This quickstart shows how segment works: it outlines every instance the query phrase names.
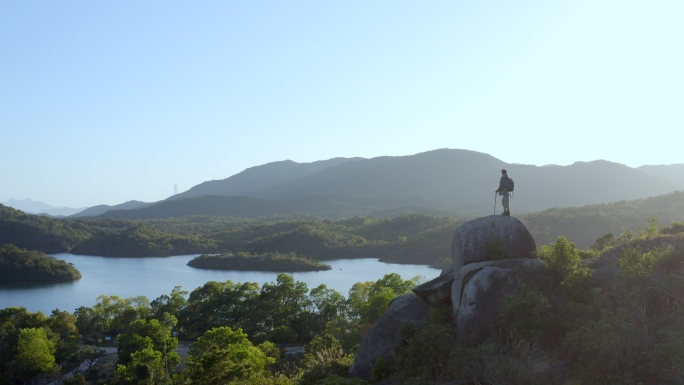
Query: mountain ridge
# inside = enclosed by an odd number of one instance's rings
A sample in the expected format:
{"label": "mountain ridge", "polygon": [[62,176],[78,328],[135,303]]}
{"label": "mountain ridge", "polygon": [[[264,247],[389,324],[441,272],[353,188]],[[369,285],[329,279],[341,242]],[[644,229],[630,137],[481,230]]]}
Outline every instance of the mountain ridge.
{"label": "mountain ridge", "polygon": [[111,206],[104,204],[90,207],[72,215],[73,218],[77,218],[100,215],[112,210],[127,210],[140,208],[150,206],[156,203],[149,203],[135,200],[131,200],[120,204]]}
{"label": "mountain ridge", "polygon": [[248,168],[239,173],[222,180],[214,181],[206,181],[195,186],[186,191],[167,198],[176,199],[193,197],[205,195],[231,195],[236,196],[245,195],[280,184],[296,180],[314,174],[327,168],[333,167],[344,163],[351,162],[364,158],[337,158],[306,163],[300,163],[288,160],[273,162]]}
{"label": "mountain ridge", "polygon": [[[511,201],[511,209],[517,213],[532,212],[557,207],[578,206],[644,198],[665,194],[677,190],[678,165],[632,168],[622,164],[605,160],[579,161],[567,166],[553,165],[539,166],[507,163],[491,155],[469,150],[439,149],[406,156],[384,156],[372,158],[338,158],[308,163],[299,163],[288,160],[252,167],[223,180],[203,182],[182,193],[148,206],[156,206],[164,202],[198,198],[204,196],[231,196],[235,198],[213,201],[218,205],[212,209],[205,207],[206,199],[201,203],[185,201],[186,209],[173,208],[174,212],[186,215],[204,215],[219,212],[245,216],[284,215],[305,215],[325,213],[324,217],[339,217],[346,214],[365,215],[377,209],[392,211],[400,207],[419,206],[471,215],[483,215],[494,210],[491,194],[497,187],[501,169],[505,168],[516,183],[516,190]],[[368,206],[367,202],[355,208],[351,196],[373,200],[386,196],[414,197],[395,202],[398,206]],[[277,203],[236,197],[262,198],[271,201],[289,202],[300,209],[300,214]],[[339,194],[347,197],[343,205],[330,195]],[[327,195],[328,208],[321,207],[320,195]],[[138,214],[107,214],[106,217],[130,217]],[[190,210],[193,205],[202,206],[201,213]],[[238,205],[232,208],[220,207],[227,204]],[[158,213],[165,218],[169,214]]]}
{"label": "mountain ridge", "polygon": [[27,199],[19,200],[11,198],[6,202],[0,202],[1,204],[32,214],[42,214],[52,216],[67,216],[75,214],[85,209],[86,208],[81,208],[59,207],[51,205],[41,201],[35,201],[31,199]]}

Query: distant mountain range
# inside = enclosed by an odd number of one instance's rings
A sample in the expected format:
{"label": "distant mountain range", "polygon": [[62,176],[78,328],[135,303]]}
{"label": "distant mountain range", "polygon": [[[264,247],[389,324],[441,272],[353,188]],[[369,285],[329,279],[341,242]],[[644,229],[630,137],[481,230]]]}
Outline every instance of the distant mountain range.
{"label": "distant mountain range", "polygon": [[252,196],[257,192],[293,182],[312,176],[327,169],[347,163],[367,159],[361,158],[334,158],[328,160],[305,163],[299,163],[288,160],[270,163],[249,168],[237,174],[223,180],[203,182],[182,193],[173,196],[168,199],[188,198],[206,195],[232,195],[237,196],[241,195]]}
{"label": "distant mountain range", "polygon": [[112,210],[127,210],[141,208],[149,206],[155,203],[149,203],[138,201],[133,200],[120,204],[111,206],[109,205],[99,205],[88,208],[81,211],[73,215],[73,217],[80,217],[95,216],[100,215]]}
{"label": "distant mountain range", "polygon": [[83,210],[83,208],[56,207],[40,201],[36,201],[29,199],[18,200],[10,198],[7,202],[1,202],[3,205],[17,209],[32,214],[41,214],[53,216],[69,216],[77,213]]}
{"label": "distant mountain range", "polygon": [[[459,213],[463,215],[485,215],[494,209],[493,192],[497,188],[501,169],[507,169],[509,176],[515,180],[516,190],[510,204],[514,214],[537,211],[555,207],[578,206],[644,198],[664,194],[684,188],[684,165],[644,166],[637,168],[607,161],[577,162],[568,166],[537,166],[506,163],[490,155],[466,150],[442,149],[408,156],[370,158],[338,158],[310,163],[299,163],[287,160],[250,168],[223,180],[205,182],[161,202],[150,204],[114,206],[98,216],[108,218],[147,219],[191,215],[215,215],[241,217],[308,215],[333,218],[374,213],[417,212]],[[80,215],[97,215],[108,206],[96,206],[97,210],[85,211]]]}
{"label": "distant mountain range", "polygon": [[679,190],[684,190],[684,164],[674,164],[670,165],[646,165],[636,168],[650,175],[656,176],[670,183],[675,186]]}

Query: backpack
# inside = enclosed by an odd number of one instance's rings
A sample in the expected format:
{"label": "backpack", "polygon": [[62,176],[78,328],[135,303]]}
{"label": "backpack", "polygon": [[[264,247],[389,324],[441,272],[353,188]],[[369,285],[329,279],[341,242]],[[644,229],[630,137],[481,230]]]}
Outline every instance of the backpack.
{"label": "backpack", "polygon": [[514,190],[514,183],[513,179],[509,178],[507,178],[506,183],[506,188],[508,191],[509,192],[513,192]]}

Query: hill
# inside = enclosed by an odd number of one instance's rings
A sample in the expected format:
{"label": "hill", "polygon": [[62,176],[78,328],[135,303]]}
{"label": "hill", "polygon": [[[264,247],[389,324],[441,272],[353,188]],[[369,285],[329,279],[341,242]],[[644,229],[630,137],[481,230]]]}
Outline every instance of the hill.
{"label": "hill", "polygon": [[25,249],[21,249],[10,244],[6,244],[0,247],[0,283],[37,283],[56,282],[73,281],[81,278],[81,274],[77,269],[63,261],[38,251],[29,251]]}
{"label": "hill", "polygon": [[79,212],[84,209],[82,208],[57,207],[40,201],[36,201],[29,199],[18,200],[10,199],[6,202],[2,203],[3,205],[32,214],[46,214],[52,216],[68,216]]}
{"label": "hill", "polygon": [[538,246],[551,243],[562,234],[582,248],[589,248],[597,238],[597,234],[601,235],[611,233],[617,236],[624,230],[634,232],[638,231],[638,227],[646,227],[648,218],[653,217],[663,226],[684,221],[684,191],[678,191],[670,194],[637,200],[613,202],[607,204],[589,205],[580,207],[554,208],[535,213],[527,214],[520,217],[533,235]]}
{"label": "hill", "polygon": [[651,175],[656,176],[674,185],[678,190],[684,190],[684,164],[674,164],[670,165],[646,165],[638,167],[637,169]]}
{"label": "hill", "polygon": [[109,211],[95,218],[108,218],[142,220],[156,219],[198,215],[224,216],[240,218],[262,218],[282,216],[294,217],[311,215],[322,218],[340,218],[370,215],[377,212],[405,207],[407,211],[414,211],[408,205],[417,205],[416,210],[422,207],[431,212],[439,211],[443,215],[455,215],[454,205],[432,198],[386,194],[379,196],[359,196],[339,194],[315,194],[307,197],[296,197],[285,200],[277,200],[246,196],[205,196],[168,200],[149,206],[132,210],[119,210]]}
{"label": "hill", "polygon": [[[408,156],[364,158],[338,158],[313,163],[277,162],[251,168],[224,180],[206,182],[157,204],[127,212],[104,213],[101,217],[139,219],[164,218],[185,215],[220,215],[245,218],[270,216],[315,215],[328,218],[341,218],[359,215],[375,215],[377,211],[416,213],[429,213],[433,210],[440,210],[439,215],[485,215],[493,211],[492,193],[497,187],[501,169],[505,168],[516,183],[516,193],[510,204],[515,215],[558,207],[579,206],[645,198],[675,191],[680,183],[676,177],[680,165],[664,166],[648,166],[638,169],[607,161],[577,162],[567,166],[539,166],[510,164],[489,155],[468,150],[442,149]],[[231,198],[205,198],[211,195]]]}
{"label": "hill", "polygon": [[342,194],[369,196],[385,194],[399,194],[432,198],[452,203],[459,211],[470,212],[479,215],[489,212],[492,205],[492,193],[497,188],[501,169],[507,169],[509,174],[516,181],[516,193],[511,207],[519,212],[527,212],[556,207],[577,206],[643,198],[676,191],[675,186],[657,177],[621,164],[606,161],[578,162],[568,166],[547,166],[543,167],[506,163],[489,155],[472,151],[443,149],[408,156],[396,157],[381,157],[342,164],[297,181],[260,191],[257,196],[275,199],[283,199],[333,191]]}
{"label": "hill", "polygon": [[310,163],[299,163],[289,160],[274,162],[249,168],[237,174],[223,180],[203,182],[182,193],[173,196],[168,199],[175,199],[195,197],[205,195],[251,195],[258,191],[298,180],[315,174],[328,168],[362,159],[363,158],[334,158],[328,160],[318,161]]}
{"label": "hill", "polygon": [[164,232],[150,228],[140,223],[121,229],[113,229],[106,231],[101,231],[72,248],[70,252],[74,254],[119,257],[164,256],[194,254],[217,251],[212,242],[197,236],[183,236]]}
{"label": "hill", "polygon": [[73,222],[35,215],[31,215],[4,205],[0,205],[0,244],[12,244],[18,247],[50,253],[66,252],[76,245],[91,237],[91,230],[88,226],[81,223]]}
{"label": "hill", "polygon": [[149,206],[155,203],[149,203],[133,200],[121,204],[112,206],[108,205],[100,205],[91,207],[83,210],[77,213],[72,215],[72,217],[76,218],[92,216],[96,216],[112,210],[127,210],[140,208]]}
{"label": "hill", "polygon": [[[178,206],[168,210],[160,204],[163,211],[177,216],[160,219],[118,219],[106,218],[85,220],[57,219],[26,214],[0,205],[0,243],[10,243],[20,247],[49,253],[66,251],[89,255],[134,256],[169,255],[239,251],[261,254],[274,252],[293,253],[307,258],[324,259],[374,257],[390,262],[434,264],[450,255],[449,245],[459,221],[464,219],[444,216],[407,214],[381,219],[387,213],[403,214],[401,210],[377,210],[375,218],[360,216],[347,219],[317,219],[313,216],[266,216],[274,206],[282,213],[298,212],[302,205],[328,207],[330,200],[338,199],[337,204],[347,210],[359,201],[380,206],[396,204],[391,199],[405,199],[400,196],[377,198],[320,194],[320,201],[298,198],[286,201],[278,201],[249,197],[220,197],[212,196],[165,201],[163,205]],[[650,198],[577,207],[557,208],[516,216],[528,226],[539,246],[551,243],[563,234],[583,248],[589,248],[599,236],[609,233],[619,236],[623,229],[636,233],[639,226],[646,227],[649,216],[657,219],[662,226],[684,221],[684,191]],[[244,219],[239,217],[209,215],[182,216],[187,205],[184,201],[194,202],[201,206],[204,213],[222,214],[211,210],[222,206],[229,210],[243,209],[264,214],[261,218]],[[144,209],[115,211],[107,213],[139,214],[151,209],[148,217],[154,218],[159,207],[151,206]],[[225,203],[236,199],[259,203],[254,206]]]}

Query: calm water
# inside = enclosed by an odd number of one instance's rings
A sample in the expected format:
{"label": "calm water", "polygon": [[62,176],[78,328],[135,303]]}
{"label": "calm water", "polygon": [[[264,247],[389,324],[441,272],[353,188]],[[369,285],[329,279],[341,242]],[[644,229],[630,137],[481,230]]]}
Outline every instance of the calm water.
{"label": "calm water", "polygon": [[[22,306],[33,312],[40,311],[48,314],[55,308],[72,312],[79,306],[92,306],[100,294],[115,295],[125,298],[143,295],[152,300],[163,294],[169,294],[174,286],[181,286],[185,290],[190,291],[210,281],[256,282],[260,284],[275,281],[277,273],[267,272],[248,272],[204,270],[192,268],[185,264],[197,255],[176,256],[161,258],[113,258],[55,253],[55,257],[74,264],[84,277],[75,282],[43,285],[0,287],[0,309],[11,306]],[[406,265],[382,263],[373,258],[324,261],[334,269],[328,271],[291,273],[297,281],[305,281],[310,289],[323,283],[346,296],[352,285],[357,282],[374,281],[389,273],[396,272],[406,279],[419,275],[429,280],[439,275],[440,271],[421,265]]]}

